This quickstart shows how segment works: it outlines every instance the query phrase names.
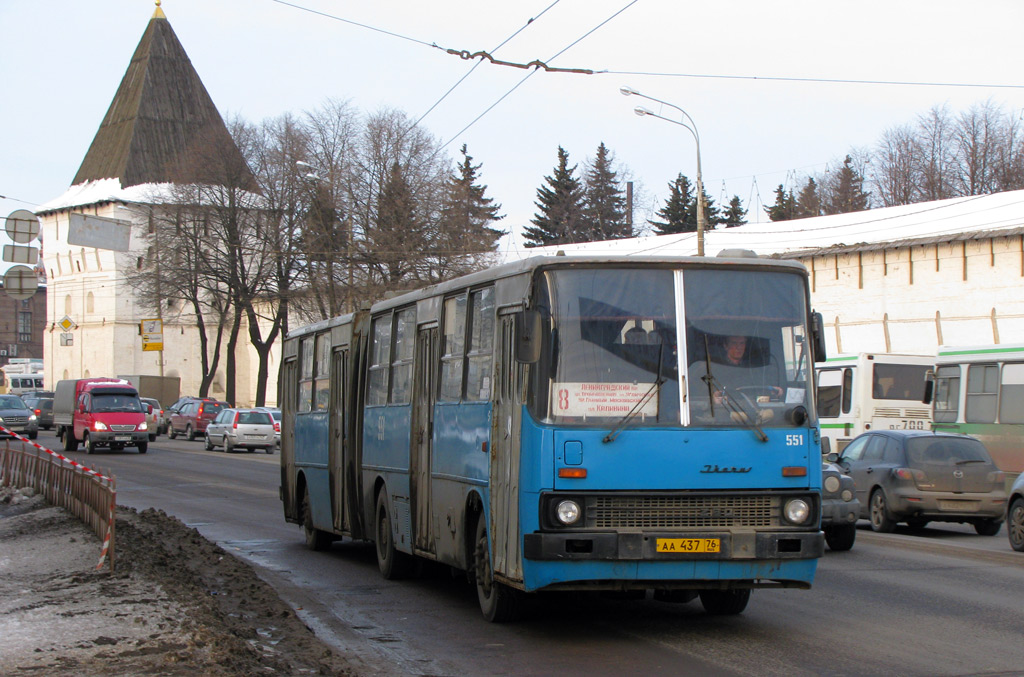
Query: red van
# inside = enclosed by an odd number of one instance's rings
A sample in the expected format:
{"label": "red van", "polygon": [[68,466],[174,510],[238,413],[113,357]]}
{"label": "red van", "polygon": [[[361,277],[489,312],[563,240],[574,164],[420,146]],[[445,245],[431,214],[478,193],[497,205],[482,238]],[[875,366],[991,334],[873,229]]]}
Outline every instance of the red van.
{"label": "red van", "polygon": [[65,451],[75,451],[80,443],[84,443],[86,453],[90,454],[102,447],[118,450],[127,447],[135,447],[141,454],[148,451],[149,434],[145,411],[135,388],[129,382],[107,378],[97,378],[60,381],[55,392],[54,419],[63,438]]}

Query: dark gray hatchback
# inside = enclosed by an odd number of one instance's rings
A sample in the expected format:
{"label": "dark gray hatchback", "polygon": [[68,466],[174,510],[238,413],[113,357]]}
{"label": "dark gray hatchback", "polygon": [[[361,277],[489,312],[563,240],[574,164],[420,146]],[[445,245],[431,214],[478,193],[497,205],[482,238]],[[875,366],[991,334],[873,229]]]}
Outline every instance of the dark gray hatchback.
{"label": "dark gray hatchback", "polygon": [[869,519],[875,531],[892,532],[898,522],[905,522],[912,528],[921,528],[931,521],[970,523],[981,535],[994,535],[999,532],[1005,516],[1006,505],[1005,474],[997,468],[983,444],[971,436],[936,432],[901,430],[882,430],[861,434],[845,447],[837,462],[854,480],[861,507],[861,517]]}

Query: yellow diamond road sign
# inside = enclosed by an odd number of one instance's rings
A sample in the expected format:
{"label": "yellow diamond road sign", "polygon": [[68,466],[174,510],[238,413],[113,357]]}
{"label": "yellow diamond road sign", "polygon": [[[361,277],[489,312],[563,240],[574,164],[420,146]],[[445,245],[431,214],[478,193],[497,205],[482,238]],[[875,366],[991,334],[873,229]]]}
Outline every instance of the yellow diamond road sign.
{"label": "yellow diamond road sign", "polygon": [[69,332],[78,325],[69,317],[66,314],[59,322],[58,320],[57,326],[65,332]]}

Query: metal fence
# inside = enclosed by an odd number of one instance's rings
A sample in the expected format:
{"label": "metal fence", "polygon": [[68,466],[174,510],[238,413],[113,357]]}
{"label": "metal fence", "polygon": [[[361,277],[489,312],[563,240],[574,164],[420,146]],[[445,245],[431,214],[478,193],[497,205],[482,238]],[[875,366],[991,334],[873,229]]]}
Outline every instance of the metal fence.
{"label": "metal fence", "polygon": [[0,486],[19,488],[31,487],[44,496],[49,503],[66,509],[88,526],[104,542],[97,570],[101,568],[105,561],[109,561],[110,571],[114,572],[114,545],[116,494],[116,480],[81,465],[61,455],[30,442],[17,439],[7,441],[0,451]]}

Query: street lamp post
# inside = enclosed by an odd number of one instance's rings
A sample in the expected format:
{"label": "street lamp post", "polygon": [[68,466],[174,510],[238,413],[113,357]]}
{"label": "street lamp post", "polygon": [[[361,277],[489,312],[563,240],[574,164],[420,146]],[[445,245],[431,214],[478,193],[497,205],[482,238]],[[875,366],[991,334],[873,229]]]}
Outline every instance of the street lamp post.
{"label": "street lamp post", "polygon": [[683,109],[676,105],[644,94],[628,86],[620,87],[620,93],[626,96],[634,95],[672,108],[680,112],[689,123],[663,116],[641,106],[634,107],[634,112],[639,116],[648,116],[655,117],[686,128],[696,141],[697,165],[696,181],[697,185],[697,256],[704,256],[704,237],[706,213],[701,167],[700,139],[697,127],[691,116]]}

